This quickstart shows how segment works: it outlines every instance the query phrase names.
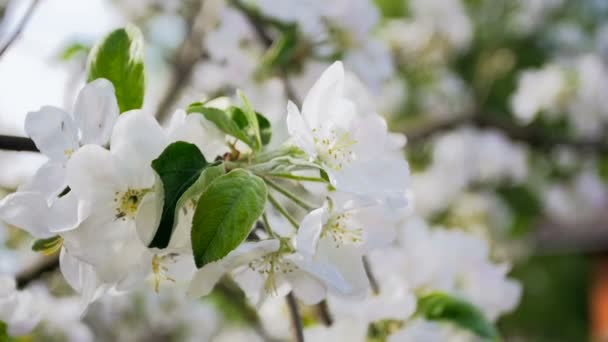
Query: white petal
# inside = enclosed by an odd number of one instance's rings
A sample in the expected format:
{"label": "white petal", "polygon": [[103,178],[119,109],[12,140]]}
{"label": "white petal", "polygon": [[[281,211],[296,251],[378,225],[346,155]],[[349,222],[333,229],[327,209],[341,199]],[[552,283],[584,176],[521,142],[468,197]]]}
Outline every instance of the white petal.
{"label": "white petal", "polygon": [[207,120],[201,115],[196,114],[192,115],[188,115],[182,110],[178,110],[173,114],[171,122],[168,129],[168,133],[170,141],[185,141],[195,144],[203,154],[207,160],[211,161],[227,152],[231,152],[226,142],[226,135],[222,132],[212,123]]}
{"label": "white petal", "polygon": [[288,108],[287,125],[289,133],[297,146],[301,148],[309,157],[316,158],[317,154],[311,129],[306,122],[305,122],[296,106],[290,101],[288,104]]}
{"label": "white petal", "polygon": [[104,145],[108,143],[112,130],[114,124],[119,114],[119,109],[115,94],[115,90],[111,82],[105,79],[96,79],[84,87],[79,94],[74,107],[74,119],[81,132],[81,144],[91,144]]}
{"label": "white petal", "polygon": [[154,181],[154,175],[151,166],[151,161],[158,157],[168,144],[168,139],[166,134],[155,118],[139,110],[133,110],[122,114],[116,123],[112,133],[111,146],[112,153],[119,161],[122,176],[126,179],[129,185],[133,187],[140,188],[150,187]]}
{"label": "white petal", "polygon": [[136,227],[138,235],[143,244],[147,246],[152,240],[157,230],[160,221],[160,217],[157,205],[156,197],[154,193],[148,193],[142,200],[138,207],[136,218]]}
{"label": "white petal", "polygon": [[318,241],[323,228],[324,220],[324,216],[327,210],[324,206],[323,208],[316,209],[305,216],[301,223],[296,236],[296,247],[297,251],[306,257],[312,258],[315,255]]}
{"label": "white petal", "polygon": [[298,257],[298,255],[292,255],[289,259],[293,261],[299,268],[313,275],[330,288],[342,293],[348,293],[352,292],[352,287],[340,273],[337,268],[324,261],[312,260],[308,258]]}
{"label": "white petal", "polygon": [[18,192],[6,196],[0,203],[0,217],[3,221],[26,231],[37,238],[47,238],[55,235],[48,229],[47,221],[49,209],[44,195],[36,192]]}
{"label": "white petal", "polygon": [[325,239],[319,242],[319,254],[325,255],[329,263],[336,268],[349,285],[350,289],[347,291],[340,291],[343,295],[356,296],[364,295],[369,288],[369,281],[363,265],[361,249],[354,245],[343,244],[337,249],[331,240]]}
{"label": "white petal", "polygon": [[246,242],[242,244],[236,249],[231,252],[224,258],[216,262],[209,263],[196,272],[187,292],[188,298],[198,298],[208,294],[223,275],[235,268],[274,251],[279,250],[280,244],[278,240],[264,240],[257,242]]}
{"label": "white petal", "polygon": [[84,312],[87,306],[101,296],[104,292],[104,288],[100,282],[92,266],[75,258],[64,248],[62,248],[60,254],[60,269],[65,279],[72,288],[81,295],[81,311]]}
{"label": "white petal", "polygon": [[344,88],[344,69],[341,62],[337,61],[324,71],[319,80],[315,83],[306,96],[303,103],[302,112],[303,119],[312,127],[318,127],[325,118],[322,116],[326,111],[332,101],[343,96]]}
{"label": "white petal", "polygon": [[113,200],[114,192],[118,190],[123,190],[127,187],[123,180],[122,176],[116,168],[116,162],[111,153],[99,146],[95,145],[86,145],[79,149],[69,160],[67,166],[67,176],[68,184],[72,190],[81,198],[88,201],[104,202],[110,204]]}
{"label": "white petal", "polygon": [[404,194],[407,189],[409,181],[409,168],[407,162],[402,159],[391,159],[360,161],[355,161],[349,164],[339,171],[329,174],[332,179],[332,183],[337,190],[362,195],[389,195]]}
{"label": "white petal", "polygon": [[207,264],[196,272],[191,282],[187,291],[187,297],[191,299],[196,299],[208,295],[213,289],[215,285],[226,272],[226,270],[221,263],[216,263]]}
{"label": "white petal", "polygon": [[34,176],[30,181],[19,188],[19,191],[39,192],[46,195],[47,200],[50,201],[65,189],[66,185],[66,170],[64,164],[59,162],[49,161],[39,168]]}
{"label": "white petal", "polygon": [[306,305],[313,305],[318,303],[326,297],[326,289],[321,282],[307,273],[298,270],[286,275],[290,282],[295,296],[299,299]]}
{"label": "white petal", "polygon": [[25,120],[25,131],[34,141],[40,151],[54,161],[64,162],[74,150],[78,149],[78,135],[76,127],[71,117],[67,113],[60,109],[55,107],[45,106],[38,111],[28,113]]}

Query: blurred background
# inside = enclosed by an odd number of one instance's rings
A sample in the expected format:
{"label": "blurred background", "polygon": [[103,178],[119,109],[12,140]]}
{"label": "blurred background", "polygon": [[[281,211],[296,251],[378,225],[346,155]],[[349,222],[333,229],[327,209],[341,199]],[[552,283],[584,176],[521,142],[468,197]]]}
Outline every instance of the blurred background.
{"label": "blurred background", "polygon": [[[312,83],[330,62],[341,58],[371,91],[370,102],[385,116],[392,130],[406,134],[416,213],[436,225],[462,228],[484,237],[490,242],[492,259],[513,264],[510,275],[523,283],[523,295],[517,310],[501,318],[498,326],[507,341],[567,341],[608,340],[608,72],[608,0],[419,0],[319,1],[69,0],[0,0],[0,48],[16,37],[0,56],[0,135],[24,136],[23,124],[26,113],[47,104],[69,109],[84,80],[86,56],[93,42],[112,29],[130,22],[142,28],[146,42],[147,91],[144,108],[163,122],[176,109],[194,101],[232,94],[236,88],[244,89],[256,108],[267,114],[276,126],[283,125],[286,99],[301,100]],[[121,307],[98,304],[86,316],[96,335],[111,338],[114,329],[132,330],[134,341],[147,338],[136,335],[139,327],[162,328],[167,339],[178,331],[178,324],[196,326],[200,321],[188,323],[189,314],[174,308],[168,298],[146,299],[146,294],[134,294],[130,300],[121,299]],[[32,240],[14,227],[0,227],[0,272],[17,273],[34,263],[38,256],[29,249]],[[16,190],[45,160],[34,152],[0,151],[0,187],[5,194]],[[211,299],[231,321],[248,320],[230,311],[232,295],[219,294]],[[68,293],[58,275],[48,275],[49,292]],[[99,320],[112,315],[124,317],[122,325]],[[314,12],[324,6],[323,20],[316,22]],[[52,331],[40,332],[50,339]]]}

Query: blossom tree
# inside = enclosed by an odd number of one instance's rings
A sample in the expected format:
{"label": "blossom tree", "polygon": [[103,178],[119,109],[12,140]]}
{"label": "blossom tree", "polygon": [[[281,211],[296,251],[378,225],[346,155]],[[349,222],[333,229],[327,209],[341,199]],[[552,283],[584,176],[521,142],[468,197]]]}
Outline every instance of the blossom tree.
{"label": "blossom tree", "polygon": [[[92,45],[69,45],[63,57],[83,60],[85,78],[71,108],[44,107],[28,112],[23,126],[28,138],[2,136],[0,148],[40,152],[46,158],[33,175],[0,201],[0,220],[30,241],[33,250],[44,255],[31,267],[0,276],[0,341],[26,335],[41,337],[61,336],[70,341],[163,339],[178,340],[411,341],[502,340],[496,320],[518,307],[523,286],[509,275],[511,263],[525,257],[526,233],[536,226],[574,225],[596,218],[608,202],[605,186],[604,129],[605,51],[565,46],[568,33],[552,36],[542,27],[573,29],[560,20],[561,1],[520,2],[513,8],[497,10],[493,1],[384,0],[276,1],[255,0],[159,1],[115,2],[133,23],[107,33]],[[164,45],[150,33],[149,24],[175,17],[188,27],[180,42]],[[150,45],[169,55],[170,80],[159,79],[143,56]],[[25,26],[38,1],[33,1],[18,31],[0,51],[0,59]],[[164,97],[150,90],[155,82],[167,85]],[[52,282],[61,282],[67,295],[54,294]],[[600,48],[608,31],[595,26]],[[541,41],[553,44],[551,54],[542,55]],[[489,14],[500,16],[500,22],[488,22]],[[59,280],[46,277],[47,273],[60,273]],[[516,49],[537,49],[525,55]]]}

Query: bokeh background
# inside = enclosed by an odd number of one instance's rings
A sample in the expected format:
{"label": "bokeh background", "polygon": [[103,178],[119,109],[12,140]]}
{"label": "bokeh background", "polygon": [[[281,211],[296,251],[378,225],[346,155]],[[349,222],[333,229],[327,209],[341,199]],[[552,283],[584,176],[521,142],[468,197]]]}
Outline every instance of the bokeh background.
{"label": "bokeh background", "polygon": [[[174,109],[197,100],[232,94],[237,87],[245,90],[252,102],[280,126],[287,97],[301,97],[327,64],[342,58],[373,93],[373,102],[394,130],[408,135],[407,156],[411,166],[416,213],[435,224],[466,229],[489,239],[494,260],[512,263],[511,276],[521,281],[524,291],[519,307],[499,321],[499,328],[507,341],[580,341],[608,338],[608,141],[606,137],[608,118],[608,0],[394,0],[356,1],[363,10],[348,1],[242,1],[260,6],[264,14],[303,26],[304,37],[291,38],[289,48],[275,46],[282,34],[271,30],[268,42],[257,36],[255,26],[229,9],[234,7],[231,1],[155,0],[0,0],[0,47],[13,34],[32,5],[36,7],[20,35],[0,59],[0,135],[22,136],[25,114],[46,104],[70,109],[76,93],[84,82],[86,55],[94,41],[112,29],[130,22],[140,26],[146,38],[147,93],[144,108],[164,121]],[[143,293],[134,295],[112,314],[101,305],[86,316],[97,335],[112,339],[112,329],[150,330],[161,325],[166,331],[159,340],[175,338],[176,324],[191,316],[156,298],[152,305]],[[31,239],[12,227],[0,227],[0,271],[15,274],[35,261],[38,256],[29,250]],[[26,181],[45,160],[37,153],[0,151],[0,187],[6,195]],[[319,37],[315,32],[318,23],[307,21],[306,13],[316,6],[327,6],[336,25]],[[231,311],[230,297],[219,294],[211,300],[232,320],[248,320]],[[52,293],[69,293],[59,276],[48,276]],[[116,314],[125,318],[120,326],[97,318]],[[293,93],[288,95],[278,80],[289,76]],[[271,46],[283,54],[274,59],[266,52]],[[158,318],[171,312],[172,320]],[[133,340],[145,340],[134,332]]]}

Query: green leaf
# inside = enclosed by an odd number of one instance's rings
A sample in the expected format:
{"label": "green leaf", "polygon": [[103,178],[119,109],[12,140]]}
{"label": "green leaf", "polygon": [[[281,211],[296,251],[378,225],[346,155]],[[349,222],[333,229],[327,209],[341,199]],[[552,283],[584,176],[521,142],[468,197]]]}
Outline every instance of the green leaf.
{"label": "green leaf", "polygon": [[175,222],[177,222],[177,217],[179,209],[183,207],[188,201],[198,197],[200,196],[215,179],[225,174],[225,168],[223,163],[217,163],[207,167],[200,172],[200,176],[198,178],[181,196],[176,205]]}
{"label": "green leaf", "polygon": [[257,117],[257,113],[253,109],[250,103],[242,91],[238,90],[237,93],[244,105],[243,112],[247,121],[248,126],[252,131],[255,144],[255,149],[260,150],[262,146],[261,134],[260,133],[260,126]]}
{"label": "green leaf", "polygon": [[417,310],[417,314],[421,315],[431,321],[443,321],[450,322],[464,329],[471,331],[481,338],[489,340],[497,340],[499,337],[495,327],[484,316],[481,311],[468,302],[443,293],[436,292],[424,296],[418,299]]}
{"label": "green leaf", "polygon": [[[227,109],[227,113],[238,126],[250,136],[254,135],[253,134],[253,129],[250,125],[242,109],[237,107],[231,107]],[[256,112],[257,119],[259,126],[259,130],[261,138],[262,144],[266,145],[270,142],[272,135],[272,128],[270,123],[268,119],[261,114]]]}
{"label": "green leaf", "polygon": [[202,106],[199,104],[192,104],[187,109],[187,113],[196,113],[201,114],[208,120],[212,122],[223,132],[240,140],[253,148],[255,147],[255,143],[237,124],[227,113],[222,110],[214,108]]}
{"label": "green leaf", "polygon": [[126,27],[114,30],[95,45],[92,50],[88,60],[88,74],[87,78],[88,82],[92,81],[98,78],[105,78],[112,82],[114,86],[118,103],[121,113],[133,109],[141,108],[143,103],[145,87],[145,78],[143,58],[143,40],[141,32],[138,28],[132,25],[127,25]]}
{"label": "green leaf", "polygon": [[511,209],[513,216],[513,221],[510,228],[511,237],[520,237],[530,232],[530,231],[534,226],[534,224],[542,214],[542,205],[540,200],[537,195],[525,186],[521,185],[514,186],[503,186],[496,189],[497,194],[506,204]]}
{"label": "green leaf", "polygon": [[91,47],[82,43],[76,42],[65,46],[59,55],[59,58],[64,61],[67,61],[79,54],[82,54],[86,56],[89,52],[91,48]]}
{"label": "green leaf", "polygon": [[262,179],[242,169],[237,169],[215,179],[207,188],[198,201],[192,224],[192,245],[196,266],[200,268],[209,263],[221,259],[243,242],[248,235],[256,221],[264,211],[267,195],[267,187]]}
{"label": "green leaf", "polygon": [[7,342],[11,340],[9,335],[8,334],[8,328],[6,323],[2,321],[0,321],[0,342]]}
{"label": "green leaf", "polygon": [[39,239],[35,240],[32,246],[32,250],[41,253],[45,255],[50,255],[54,254],[59,251],[63,244],[63,238],[59,236],[54,236],[49,238],[43,239]]}
{"label": "green leaf", "polygon": [[286,28],[279,38],[275,40],[271,46],[267,50],[261,60],[261,62],[255,73],[256,78],[262,79],[266,76],[271,76],[284,69],[294,65],[294,58],[298,50],[298,39],[296,26],[294,25]]}
{"label": "green leaf", "polygon": [[201,152],[194,144],[178,141],[170,145],[163,151],[159,157],[152,162],[152,167],[155,171],[157,175],[157,181],[162,182],[162,186],[157,186],[157,200],[162,202],[162,212],[158,228],[148,247],[166,248],[170,241],[177,219],[178,202],[182,196],[200,177],[203,170],[209,165]]}

